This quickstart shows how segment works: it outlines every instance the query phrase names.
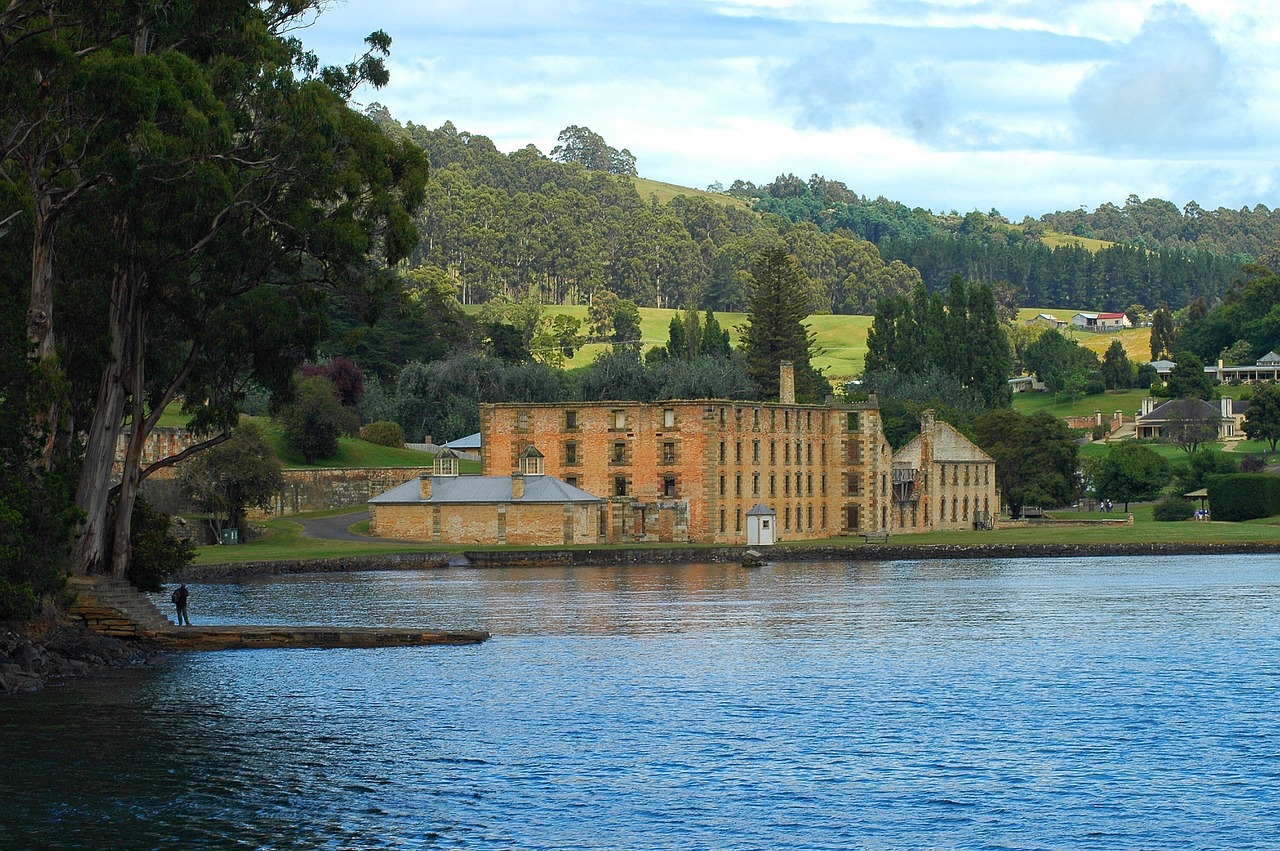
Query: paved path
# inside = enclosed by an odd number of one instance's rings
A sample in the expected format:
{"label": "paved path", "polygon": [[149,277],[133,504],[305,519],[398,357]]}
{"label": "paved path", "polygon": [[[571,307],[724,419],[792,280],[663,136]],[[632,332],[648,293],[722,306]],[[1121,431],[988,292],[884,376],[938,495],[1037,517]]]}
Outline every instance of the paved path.
{"label": "paved path", "polygon": [[315,539],[349,541],[408,544],[412,542],[396,539],[377,538],[350,532],[349,527],[356,523],[369,519],[370,514],[367,508],[343,514],[311,519],[284,518],[293,520],[303,526],[302,536]]}

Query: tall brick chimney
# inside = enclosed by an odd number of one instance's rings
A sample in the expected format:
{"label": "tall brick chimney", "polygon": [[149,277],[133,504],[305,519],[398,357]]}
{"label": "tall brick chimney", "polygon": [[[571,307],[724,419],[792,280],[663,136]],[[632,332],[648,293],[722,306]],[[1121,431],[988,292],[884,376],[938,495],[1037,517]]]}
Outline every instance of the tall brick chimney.
{"label": "tall brick chimney", "polygon": [[512,478],[512,500],[518,500],[522,498],[524,493],[524,475],[521,473],[513,473]]}
{"label": "tall brick chimney", "polygon": [[783,404],[795,404],[795,397],[794,366],[792,361],[780,361],[779,402]]}
{"label": "tall brick chimney", "polygon": [[432,474],[428,472],[423,472],[420,477],[420,491],[421,499],[428,500],[432,497],[432,486],[433,478]]}

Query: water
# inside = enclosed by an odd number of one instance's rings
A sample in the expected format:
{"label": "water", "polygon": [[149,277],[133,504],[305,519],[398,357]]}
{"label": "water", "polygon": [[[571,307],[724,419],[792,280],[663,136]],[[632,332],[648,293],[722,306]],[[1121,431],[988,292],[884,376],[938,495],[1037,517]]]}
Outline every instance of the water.
{"label": "water", "polygon": [[769,565],[754,572],[731,566],[470,570],[287,577],[191,586],[195,621],[398,625],[489,629],[490,642],[466,648],[240,651],[175,656],[153,669],[118,673],[0,702],[0,848],[380,848],[659,849],[1028,848],[1277,848],[1280,840],[1280,558],[1260,556]]}

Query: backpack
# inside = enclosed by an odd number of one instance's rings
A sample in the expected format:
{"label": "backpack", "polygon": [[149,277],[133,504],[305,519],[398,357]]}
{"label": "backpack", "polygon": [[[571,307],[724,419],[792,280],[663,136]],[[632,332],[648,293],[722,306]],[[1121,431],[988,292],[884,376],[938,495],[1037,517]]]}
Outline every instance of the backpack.
{"label": "backpack", "polygon": [[171,595],[171,603],[177,604],[179,601],[179,592],[176,588]]}

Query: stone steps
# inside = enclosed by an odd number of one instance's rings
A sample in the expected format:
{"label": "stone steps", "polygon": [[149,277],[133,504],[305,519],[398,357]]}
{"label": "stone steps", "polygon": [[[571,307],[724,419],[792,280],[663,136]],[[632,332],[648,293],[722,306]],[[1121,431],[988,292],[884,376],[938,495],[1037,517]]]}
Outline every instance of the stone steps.
{"label": "stone steps", "polygon": [[123,580],[106,577],[73,577],[68,584],[77,597],[68,610],[72,616],[80,618],[93,631],[100,634],[126,638],[154,638],[157,632],[170,629],[173,625],[146,595]]}

